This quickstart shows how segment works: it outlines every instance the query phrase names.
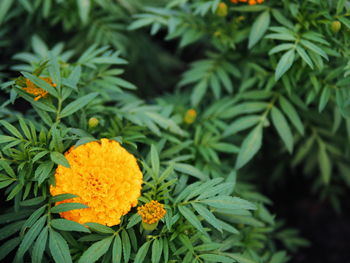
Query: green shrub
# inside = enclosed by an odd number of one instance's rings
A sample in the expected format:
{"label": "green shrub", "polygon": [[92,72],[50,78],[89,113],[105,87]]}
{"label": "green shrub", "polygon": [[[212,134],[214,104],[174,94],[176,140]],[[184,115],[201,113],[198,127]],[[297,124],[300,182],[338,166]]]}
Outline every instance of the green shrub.
{"label": "green shrub", "polygon": [[[323,199],[329,200],[337,211],[341,210],[341,197],[350,185],[350,174],[348,142],[350,135],[348,42],[350,25],[348,1],[285,1],[267,0],[260,4],[253,1],[181,0],[166,1],[58,0],[1,0],[0,5],[0,47],[5,51],[1,53],[0,140],[0,187],[3,197],[0,215],[0,260],[13,257],[15,261],[54,262],[261,262],[278,263],[287,262],[300,247],[308,245],[295,229],[286,228],[281,219],[276,219],[269,206],[274,202],[260,193],[262,187],[275,185],[291,175],[312,177],[310,188]],[[136,157],[143,174],[143,185],[138,207],[155,199],[164,205],[166,214],[154,229],[149,230],[134,207],[122,217],[120,224],[111,227],[91,222],[81,224],[65,219],[57,202],[75,197],[71,195],[51,196],[49,186],[54,185],[57,166],[70,166],[64,155],[72,146],[77,147],[103,138],[116,141]],[[83,209],[85,204],[67,204],[65,210]]]}

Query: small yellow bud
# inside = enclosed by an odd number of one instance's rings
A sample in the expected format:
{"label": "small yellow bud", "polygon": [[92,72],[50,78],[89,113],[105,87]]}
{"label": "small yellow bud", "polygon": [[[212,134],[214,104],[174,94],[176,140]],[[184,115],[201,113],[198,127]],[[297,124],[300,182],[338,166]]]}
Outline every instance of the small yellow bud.
{"label": "small yellow bud", "polygon": [[197,115],[197,112],[193,109],[189,109],[185,114],[184,118],[184,122],[188,124],[192,124],[195,120]]}
{"label": "small yellow bud", "polygon": [[88,122],[88,124],[89,128],[93,128],[97,126],[99,124],[99,120],[97,118],[93,117],[91,117]]}
{"label": "small yellow bud", "polygon": [[216,9],[216,14],[219,16],[223,17],[227,16],[228,12],[228,7],[226,3],[222,2],[218,5],[217,11]]}
{"label": "small yellow bud", "polygon": [[341,28],[341,23],[338,21],[333,21],[331,25],[331,28],[334,33],[340,32],[339,31]]}

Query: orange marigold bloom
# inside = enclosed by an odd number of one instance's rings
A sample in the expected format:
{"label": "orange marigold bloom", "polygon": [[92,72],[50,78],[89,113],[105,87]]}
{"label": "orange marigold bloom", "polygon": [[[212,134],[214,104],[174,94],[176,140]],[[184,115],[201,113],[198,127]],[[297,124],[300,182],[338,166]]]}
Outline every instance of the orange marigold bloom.
{"label": "orange marigold bloom", "polygon": [[76,194],[78,197],[61,202],[55,203],[76,202],[87,205],[89,208],[75,210],[59,213],[64,218],[81,223],[94,222],[109,226],[120,224],[120,217],[128,213],[132,207],[136,206],[140,195],[143,176],[134,156],[121,146],[118,142],[107,139],[101,139],[101,141],[90,142],[77,147],[73,147],[65,153],[65,157],[69,162],[70,168],[59,165],[56,170],[55,176],[56,180],[56,186],[51,186],[50,191],[52,195],[56,195],[66,193]]}
{"label": "orange marigold bloom", "polygon": [[142,221],[147,224],[152,224],[156,223],[162,218],[163,218],[166,213],[166,210],[164,209],[164,205],[158,202],[158,201],[153,200],[148,203],[142,206],[137,208],[138,212],[138,214],[142,217]]}
{"label": "orange marigold bloom", "polygon": [[[37,96],[33,99],[36,101],[39,100],[39,99],[47,96],[48,92],[45,90],[36,86],[33,82],[28,79],[26,79],[26,87],[22,88],[22,89],[28,93],[33,94],[31,95]],[[54,87],[56,86],[49,77],[40,77],[40,78],[49,84]]]}
{"label": "orange marigold bloom", "polygon": [[189,109],[185,114],[184,118],[184,122],[188,124],[192,124],[195,121],[197,114],[196,110],[192,109]]}
{"label": "orange marigold bloom", "polygon": [[248,2],[249,5],[253,5],[260,4],[264,2],[264,0],[231,0],[232,3],[237,4],[240,2]]}

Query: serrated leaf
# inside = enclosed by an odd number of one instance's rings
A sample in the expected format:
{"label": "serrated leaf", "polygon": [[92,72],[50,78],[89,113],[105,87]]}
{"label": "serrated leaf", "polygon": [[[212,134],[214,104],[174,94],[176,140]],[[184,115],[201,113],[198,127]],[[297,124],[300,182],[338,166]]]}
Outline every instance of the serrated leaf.
{"label": "serrated leaf", "polygon": [[197,217],[190,209],[185,206],[181,205],[179,205],[178,208],[180,212],[186,219],[186,220],[202,233],[205,233],[204,229],[201,223]]}
{"label": "serrated leaf", "polygon": [[112,253],[112,263],[119,263],[121,262],[122,254],[122,243],[121,239],[119,235],[116,235],[114,239]]}
{"label": "serrated leaf", "polygon": [[65,167],[70,168],[69,162],[68,161],[62,153],[56,152],[51,152],[50,155],[51,160],[55,163],[59,165],[61,165]]}
{"label": "serrated leaf", "polygon": [[134,263],[135,262],[143,262],[145,257],[146,257],[148,251],[150,246],[151,242],[147,241],[149,242],[144,243],[139,249],[135,257]]}
{"label": "serrated leaf", "polygon": [[49,245],[50,251],[55,262],[58,263],[71,263],[72,261],[68,245],[65,239],[57,232],[50,228],[49,233]]}
{"label": "serrated leaf", "polygon": [[213,213],[209,211],[206,207],[197,203],[191,203],[191,204],[198,214],[202,216],[206,221],[207,222],[215,228],[222,233],[222,228],[219,222],[216,218]]}
{"label": "serrated leaf", "polygon": [[294,143],[293,136],[288,123],[281,111],[275,107],[273,107],[271,111],[272,122],[278,133],[281,138],[285,144],[287,148],[290,153],[293,151],[293,147]]}
{"label": "serrated leaf", "polygon": [[162,239],[155,239],[152,244],[152,255],[151,259],[152,263],[159,263],[162,253],[163,244],[161,240]]}
{"label": "serrated leaf", "polygon": [[52,220],[51,221],[51,226],[59,230],[66,231],[76,231],[81,232],[90,233],[90,230],[82,225],[76,222],[70,220],[62,219],[54,219]]}
{"label": "serrated leaf", "polygon": [[248,48],[250,49],[251,48],[261,39],[267,30],[269,26],[270,22],[270,13],[268,9],[267,11],[266,11],[259,15],[253,24],[251,31],[250,31]]}
{"label": "serrated leaf", "polygon": [[111,234],[115,232],[112,228],[109,227],[98,223],[89,222],[84,224],[86,225],[91,229],[97,232],[103,233],[106,234]]}
{"label": "serrated leaf", "polygon": [[106,253],[110,246],[113,240],[114,236],[110,236],[97,242],[92,245],[83,253],[78,262],[79,263],[93,263],[95,262]]}
{"label": "serrated leaf", "polygon": [[236,166],[235,164],[236,169],[240,169],[242,167],[254,157],[261,147],[262,143],[262,127],[263,126],[259,125],[257,127],[252,130],[244,140],[241,147],[236,162]]}
{"label": "serrated leaf", "polygon": [[295,52],[292,48],[292,50],[290,50],[285,53],[284,54],[279,61],[276,68],[275,75],[275,79],[276,81],[282,77],[291,67],[294,61],[295,56]]}
{"label": "serrated leaf", "polygon": [[121,233],[123,252],[124,263],[128,263],[129,261],[131,250],[131,244],[130,239],[128,234],[124,229]]}
{"label": "serrated leaf", "polygon": [[281,96],[279,101],[282,109],[290,121],[300,133],[302,136],[304,133],[304,127],[302,122],[297,112],[292,104],[282,96]]}
{"label": "serrated leaf", "polygon": [[35,263],[41,263],[42,261],[43,256],[45,248],[46,248],[48,236],[48,227],[45,227],[41,232],[36,241],[33,247],[32,255],[32,262]]}
{"label": "serrated leaf", "polygon": [[55,206],[51,208],[51,213],[60,213],[69,211],[77,209],[81,209],[88,208],[88,206],[84,204],[78,203],[62,203],[60,204]]}
{"label": "serrated leaf", "polygon": [[62,118],[70,115],[74,113],[82,108],[92,101],[92,100],[99,94],[95,92],[84,96],[70,103],[61,111],[60,116]]}

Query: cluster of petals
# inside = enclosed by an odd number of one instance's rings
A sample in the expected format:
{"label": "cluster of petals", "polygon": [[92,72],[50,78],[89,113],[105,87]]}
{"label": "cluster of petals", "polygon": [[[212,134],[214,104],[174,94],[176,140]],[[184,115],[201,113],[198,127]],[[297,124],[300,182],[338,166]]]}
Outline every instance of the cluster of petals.
{"label": "cluster of petals", "polygon": [[120,224],[120,217],[128,213],[138,202],[138,198],[141,194],[142,174],[138,165],[136,158],[125,149],[117,141],[106,139],[101,139],[101,141],[90,142],[77,147],[73,147],[64,154],[70,165],[70,168],[59,165],[55,173],[56,185],[51,187],[50,191],[52,195],[68,193],[77,195],[78,197],[57,203],[72,202],[86,204],[88,208],[72,210],[59,214],[64,218],[75,221],[82,224],[89,222],[94,222],[109,226]]}
{"label": "cluster of petals", "polygon": [[142,206],[138,207],[138,213],[141,217],[143,222],[147,224],[152,224],[156,223],[162,218],[163,218],[166,213],[166,210],[164,209],[164,205],[158,202],[158,201],[153,200],[149,202]]}
{"label": "cluster of petals", "polygon": [[249,4],[250,5],[262,4],[264,1],[265,0],[231,0],[232,3],[237,4],[240,2],[245,2]]}
{"label": "cluster of petals", "polygon": [[[47,96],[48,94],[49,93],[45,90],[36,86],[31,80],[27,79],[26,80],[26,87],[21,88],[28,93],[33,95],[36,96],[34,99],[36,101]],[[40,77],[40,78],[52,86],[56,86],[49,77]]]}

